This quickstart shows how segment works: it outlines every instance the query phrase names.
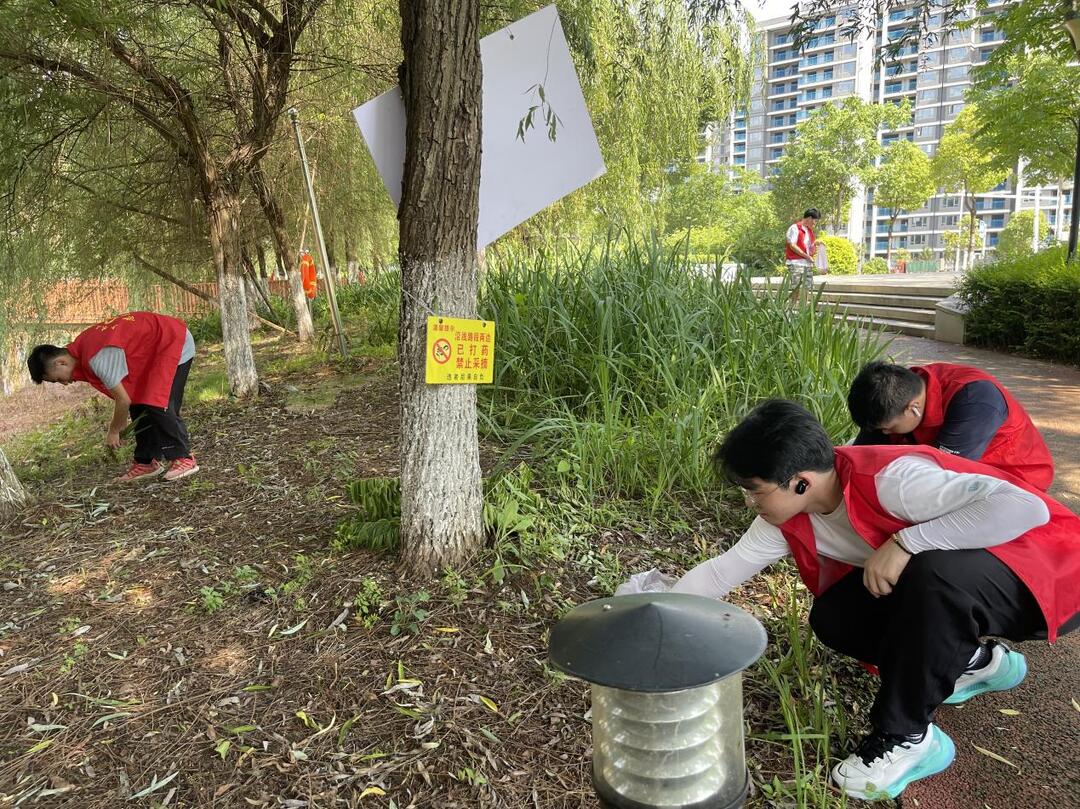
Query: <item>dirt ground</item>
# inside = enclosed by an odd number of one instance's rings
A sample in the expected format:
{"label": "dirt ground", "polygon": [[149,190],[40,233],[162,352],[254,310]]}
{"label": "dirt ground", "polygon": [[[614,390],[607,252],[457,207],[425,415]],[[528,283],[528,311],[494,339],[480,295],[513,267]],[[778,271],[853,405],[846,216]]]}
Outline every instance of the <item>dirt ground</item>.
{"label": "dirt ground", "polygon": [[[369,360],[344,370],[316,366],[263,378],[268,385],[252,404],[191,400],[185,409],[202,472],[185,481],[124,488],[108,482],[121,468],[89,453],[70,456],[71,484],[46,477],[33,482],[34,505],[0,527],[0,804],[98,809],[127,805],[195,807],[521,807],[581,809],[596,806],[589,780],[591,740],[586,686],[549,670],[545,632],[568,605],[599,596],[587,570],[554,560],[542,587],[535,572],[492,587],[483,570],[466,570],[453,594],[435,582],[429,602],[410,602],[430,612],[416,633],[391,631],[421,584],[402,580],[391,559],[368,552],[331,553],[336,525],[350,512],[343,485],[351,478],[396,474],[398,422],[394,366],[387,360]],[[66,390],[55,399],[33,388],[3,402],[0,417],[9,438],[32,423],[58,418],[82,399]],[[597,530],[596,545],[617,547],[626,570],[644,569],[655,547],[716,540]],[[779,761],[776,742],[751,742],[753,766],[760,780],[790,777],[790,765]],[[759,683],[748,682],[748,716],[758,727],[776,726],[775,697]],[[353,600],[373,580],[386,598],[372,627]],[[107,408],[97,408],[91,421],[72,426],[103,431]],[[258,349],[261,363],[285,350],[272,344]],[[498,453],[486,446],[481,463],[489,469]]]}

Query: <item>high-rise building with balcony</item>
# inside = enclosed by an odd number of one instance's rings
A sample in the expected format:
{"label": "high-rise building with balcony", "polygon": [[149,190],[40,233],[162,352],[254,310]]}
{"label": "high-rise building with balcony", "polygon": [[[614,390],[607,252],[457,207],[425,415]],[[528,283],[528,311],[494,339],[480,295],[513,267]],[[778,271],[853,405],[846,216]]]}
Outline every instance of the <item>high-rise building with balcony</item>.
{"label": "high-rise building with balcony", "polygon": [[[884,145],[905,137],[933,157],[945,128],[963,109],[973,69],[984,62],[1003,39],[992,24],[945,32],[940,29],[940,15],[929,19],[935,42],[920,49],[911,44],[881,60],[882,47],[901,38],[915,22],[915,8],[892,9],[855,42],[838,31],[843,20],[833,15],[822,20],[801,50],[793,46],[789,15],[758,21],[758,30],[766,56],[764,66],[757,72],[749,105],[710,131],[709,159],[716,170],[738,165],[760,175],[766,186],[799,122],[819,106],[853,96],[875,103],[899,103],[909,99],[913,110],[911,122],[898,129],[879,133]],[[976,214],[986,249],[992,250],[1012,212],[1037,206],[1057,239],[1066,239],[1073,193],[1069,183],[1051,187],[1026,188],[1022,173],[976,199]],[[965,210],[959,193],[937,194],[921,209],[900,214],[893,230],[893,250],[905,249],[913,255],[932,253],[935,258],[945,258],[945,233],[958,230]],[[873,188],[863,190],[852,203],[846,236],[863,245],[866,256],[886,254],[889,211],[873,205]]]}

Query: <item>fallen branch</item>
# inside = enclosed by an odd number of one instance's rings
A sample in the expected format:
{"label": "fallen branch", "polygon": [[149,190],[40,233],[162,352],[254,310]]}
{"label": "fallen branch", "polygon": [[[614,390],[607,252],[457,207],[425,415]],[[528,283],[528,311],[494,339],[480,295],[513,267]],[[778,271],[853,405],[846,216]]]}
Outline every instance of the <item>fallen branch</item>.
{"label": "fallen branch", "polygon": [[[151,263],[137,253],[133,249],[130,254],[144,268],[195,296],[217,306],[218,302],[214,297]],[[278,324],[264,318],[256,314],[256,318],[260,323],[284,334],[296,336],[296,333]]]}

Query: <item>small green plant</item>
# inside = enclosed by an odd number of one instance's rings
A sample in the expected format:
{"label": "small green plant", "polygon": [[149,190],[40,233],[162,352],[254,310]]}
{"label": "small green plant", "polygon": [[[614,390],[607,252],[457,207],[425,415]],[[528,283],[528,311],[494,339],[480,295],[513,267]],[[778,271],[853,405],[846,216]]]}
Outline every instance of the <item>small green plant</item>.
{"label": "small green plant", "polygon": [[237,471],[240,476],[251,488],[258,489],[262,489],[265,483],[263,473],[253,464],[244,464],[242,463],[237,465]]}
{"label": "small green plant", "polygon": [[65,675],[70,673],[81,659],[88,653],[89,645],[82,641],[77,641],[70,652],[66,655],[60,667],[60,672]]}
{"label": "small green plant", "polygon": [[359,590],[353,600],[352,605],[361,624],[366,628],[371,628],[379,619],[380,612],[386,602],[380,586],[372,577],[365,577],[361,581]]}
{"label": "small green plant", "polygon": [[862,270],[863,274],[885,274],[889,272],[889,266],[885,258],[876,256],[864,262]]}
{"label": "small green plant", "polygon": [[357,515],[353,515],[340,523],[331,542],[331,549],[338,553],[355,550],[369,550],[377,553],[391,554],[396,552],[400,544],[400,520],[396,518],[368,521]]}
{"label": "small green plant", "polygon": [[225,601],[225,597],[216,587],[210,586],[204,586],[199,589],[200,597],[200,604],[204,612],[208,615],[212,615],[221,609],[224,605]]}
{"label": "small green plant", "polygon": [[441,584],[447,599],[451,605],[458,607],[467,599],[469,590],[468,585],[463,576],[459,573],[451,568],[446,568],[441,579]]}
{"label": "small green plant", "polygon": [[63,634],[69,634],[73,632],[82,625],[82,621],[80,617],[76,616],[68,616],[59,623],[59,632]]}
{"label": "small green plant", "polygon": [[237,584],[242,585],[251,584],[257,581],[259,577],[258,571],[249,565],[243,565],[237,567],[234,571],[233,577]]}
{"label": "small green plant", "polygon": [[472,786],[482,786],[488,783],[487,779],[481,772],[470,767],[463,767],[458,770],[455,775],[456,780],[466,783]]}
{"label": "small green plant", "polygon": [[395,637],[404,632],[415,635],[419,633],[421,624],[428,618],[429,611],[421,606],[430,600],[430,594],[425,590],[420,590],[414,594],[400,595],[395,598],[396,609],[391,620],[390,634]]}

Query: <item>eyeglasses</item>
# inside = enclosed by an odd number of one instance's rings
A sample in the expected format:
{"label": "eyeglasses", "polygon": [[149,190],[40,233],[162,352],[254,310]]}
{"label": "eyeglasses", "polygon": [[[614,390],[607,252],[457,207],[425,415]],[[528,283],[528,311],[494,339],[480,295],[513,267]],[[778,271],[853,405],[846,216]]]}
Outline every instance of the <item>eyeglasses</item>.
{"label": "eyeglasses", "polygon": [[790,480],[782,484],[778,484],[767,491],[763,492],[754,492],[742,486],[738,487],[741,491],[745,499],[751,503],[759,505],[773,493],[778,489],[790,483]]}

